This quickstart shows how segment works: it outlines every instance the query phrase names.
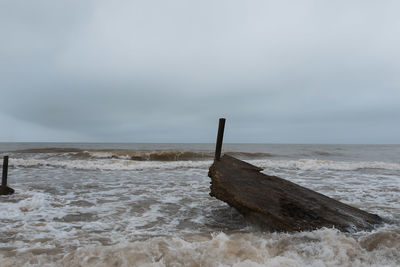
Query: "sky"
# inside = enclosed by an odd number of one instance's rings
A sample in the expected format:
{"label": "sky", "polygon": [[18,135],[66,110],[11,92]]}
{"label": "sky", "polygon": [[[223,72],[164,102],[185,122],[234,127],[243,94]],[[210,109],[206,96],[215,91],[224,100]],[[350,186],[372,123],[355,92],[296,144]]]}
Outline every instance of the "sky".
{"label": "sky", "polygon": [[226,117],[225,142],[244,143],[327,143],[400,144],[400,1],[347,0],[343,1],[294,1],[180,0],[112,1],[100,0],[86,1],[64,0],[0,0],[0,142],[168,142],[213,143],[216,137],[218,118]]}

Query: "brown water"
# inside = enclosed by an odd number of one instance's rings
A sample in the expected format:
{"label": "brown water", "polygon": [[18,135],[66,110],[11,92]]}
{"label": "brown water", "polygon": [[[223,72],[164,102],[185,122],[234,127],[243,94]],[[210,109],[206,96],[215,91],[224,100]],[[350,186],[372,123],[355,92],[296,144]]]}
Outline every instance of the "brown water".
{"label": "brown water", "polygon": [[400,146],[279,145],[223,145],[226,152],[265,168],[264,173],[276,175],[307,187],[349,204],[382,216],[387,222],[371,232],[341,233],[334,229],[327,229],[291,234],[262,232],[245,222],[241,215],[224,203],[209,196],[209,180],[207,173],[213,154],[213,145],[204,144],[14,144],[4,144],[0,145],[1,155],[10,154],[9,184],[17,191],[13,196],[0,196],[0,266],[310,266],[400,266]]}

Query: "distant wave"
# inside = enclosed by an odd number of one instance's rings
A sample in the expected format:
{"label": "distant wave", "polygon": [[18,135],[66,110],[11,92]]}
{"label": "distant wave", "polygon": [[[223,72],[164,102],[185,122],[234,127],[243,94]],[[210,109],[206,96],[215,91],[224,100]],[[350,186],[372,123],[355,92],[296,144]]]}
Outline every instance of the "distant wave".
{"label": "distant wave", "polygon": [[330,157],[339,157],[345,155],[342,153],[330,151],[314,150],[310,151],[303,151],[295,156],[298,156],[308,158],[313,158]]}
{"label": "distant wave", "polygon": [[209,152],[202,152],[180,151],[85,151],[75,155],[78,157],[101,159],[107,159],[105,158],[114,159],[119,159],[139,161],[176,161],[199,160],[205,160],[213,158],[213,154]]}
{"label": "distant wave", "polygon": [[341,155],[340,153],[336,153],[324,151],[314,151],[313,153],[318,156],[334,156]]}
{"label": "distant wave", "polygon": [[254,153],[248,152],[226,152],[223,154],[225,154],[242,159],[252,159],[271,158],[279,156],[269,153],[264,153],[258,152]]}
{"label": "distant wave", "polygon": [[18,153],[62,153],[75,152],[79,152],[83,151],[83,150],[75,148],[64,148],[50,147],[48,148],[43,148],[27,149],[11,151],[11,152]]}
{"label": "distant wave", "polygon": [[[14,151],[12,153],[18,153],[27,154],[29,153],[37,155],[44,154],[43,158],[47,158],[50,156],[64,157],[70,159],[118,159],[140,161],[178,161],[201,160],[212,160],[214,156],[214,152],[182,151],[178,150],[166,151],[157,150],[151,151],[123,150],[92,150],[90,151],[73,148],[42,148],[38,149],[30,149]],[[226,154],[243,159],[258,159],[274,157],[274,155],[269,153],[261,153],[239,152],[232,151],[234,152],[225,152]]]}

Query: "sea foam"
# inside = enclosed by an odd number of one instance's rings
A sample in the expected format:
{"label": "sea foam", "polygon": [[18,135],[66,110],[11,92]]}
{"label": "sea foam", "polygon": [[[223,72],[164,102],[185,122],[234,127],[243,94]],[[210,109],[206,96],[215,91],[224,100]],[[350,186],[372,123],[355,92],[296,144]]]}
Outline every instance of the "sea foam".
{"label": "sea foam", "polygon": [[[131,170],[156,169],[194,168],[206,168],[212,164],[211,160],[197,161],[188,160],[182,161],[139,161],[120,159],[107,159],[103,158],[87,160],[76,160],[40,159],[11,158],[9,165],[12,167],[42,167],[65,168],[70,168],[90,170]],[[252,164],[264,168],[272,168],[306,170],[336,170],[340,171],[364,169],[377,169],[400,170],[400,163],[391,162],[365,161],[336,161],[328,160],[306,159],[298,160],[246,160]]]}
{"label": "sea foam", "polygon": [[55,259],[50,255],[42,254],[37,256],[34,249],[25,252],[15,258],[5,257],[0,258],[3,267],[20,266],[148,266],[256,266],[367,266],[398,266],[400,262],[399,254],[400,248],[400,230],[384,229],[358,237],[349,236],[332,229],[321,229],[311,232],[305,232],[293,234],[243,233],[232,234],[216,233],[209,235],[188,235],[181,237],[159,237],[108,246],[89,246],[67,253],[64,257]]}

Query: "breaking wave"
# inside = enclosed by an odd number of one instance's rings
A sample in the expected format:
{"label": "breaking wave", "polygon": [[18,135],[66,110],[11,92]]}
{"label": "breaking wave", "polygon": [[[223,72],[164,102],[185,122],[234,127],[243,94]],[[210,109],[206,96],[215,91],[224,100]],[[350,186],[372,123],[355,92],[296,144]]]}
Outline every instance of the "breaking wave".
{"label": "breaking wave", "polygon": [[[92,170],[132,170],[155,169],[199,168],[208,168],[212,163],[212,159],[204,160],[177,160],[171,161],[141,160],[136,160],[120,158],[116,158],[112,156],[108,157],[102,155],[97,158],[91,158],[90,160],[78,159],[61,160],[57,159],[36,159],[10,158],[10,167],[43,167],[66,168],[70,168]],[[400,170],[400,163],[382,162],[351,162],[322,160],[302,159],[300,160],[248,160],[249,163],[265,169],[280,169],[303,170],[327,170],[352,171],[362,169],[375,169]]]}
{"label": "breaking wave", "polygon": [[201,160],[212,159],[213,154],[208,152],[202,152],[180,151],[84,151],[75,155],[78,157],[88,158],[105,159],[120,159],[140,161],[174,161],[197,160]]}
{"label": "breaking wave", "polygon": [[175,161],[171,162],[153,161],[136,161],[130,160],[110,159],[88,160],[57,160],[35,159],[10,159],[10,167],[43,167],[64,168],[68,168],[88,170],[133,170],[156,169],[166,169],[189,168],[204,168],[210,165],[212,161]]}
{"label": "breaking wave", "polygon": [[[202,160],[210,160],[214,158],[214,153],[209,151],[200,152],[196,151],[182,151],[178,150],[164,151],[148,151],[126,150],[94,150],[90,151],[73,148],[41,148],[39,149],[29,149],[14,151],[12,153],[21,154],[32,154],[35,156],[40,156],[43,158],[59,157],[59,158],[63,157],[71,159],[118,159],[140,161],[179,161]],[[233,151],[231,152],[226,152],[226,154],[243,159],[258,159],[274,157],[274,155],[269,153],[260,153],[238,152]]]}
{"label": "breaking wave", "polygon": [[363,169],[379,169],[396,170],[400,170],[400,163],[390,162],[366,161],[335,161],[327,160],[305,159],[298,160],[261,160],[251,161],[251,163],[263,168],[276,168],[285,169],[308,170],[328,170],[349,171]]}
{"label": "breaking wave", "polygon": [[[322,229],[316,231],[293,234],[239,233],[234,234],[216,233],[209,235],[192,235],[181,237],[158,237],[126,243],[120,243],[109,246],[92,246],[79,248],[54,261],[49,254],[42,253],[47,250],[32,249],[23,253],[17,257],[6,257],[1,259],[3,266],[42,266],[48,264],[52,266],[203,266],[340,266],[398,266],[400,262],[400,230],[382,230],[378,232],[367,234],[359,238],[349,236],[332,229]],[[50,252],[52,248],[47,248]]]}

